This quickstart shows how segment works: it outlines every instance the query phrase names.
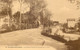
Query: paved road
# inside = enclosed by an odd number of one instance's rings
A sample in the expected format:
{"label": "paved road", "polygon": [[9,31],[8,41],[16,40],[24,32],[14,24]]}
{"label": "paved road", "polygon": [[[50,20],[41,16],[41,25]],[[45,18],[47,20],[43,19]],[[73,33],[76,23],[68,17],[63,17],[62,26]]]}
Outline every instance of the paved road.
{"label": "paved road", "polygon": [[42,47],[42,45],[46,46],[47,45],[55,48],[59,50],[66,50],[66,45],[65,47],[64,43],[62,43],[53,39],[49,37],[44,36],[40,34],[41,30],[42,29],[28,29],[24,30],[21,30],[7,33],[1,34],[0,35],[0,45],[41,45]]}

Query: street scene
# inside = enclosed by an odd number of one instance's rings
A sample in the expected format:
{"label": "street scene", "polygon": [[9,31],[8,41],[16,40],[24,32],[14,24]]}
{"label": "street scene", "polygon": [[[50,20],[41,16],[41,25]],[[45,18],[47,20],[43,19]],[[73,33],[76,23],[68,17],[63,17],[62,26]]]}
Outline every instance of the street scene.
{"label": "street scene", "polygon": [[23,45],[30,46],[38,46],[36,47],[40,46],[44,47],[48,46],[52,48],[54,49],[52,50],[80,50],[80,1],[78,0],[57,0],[59,1],[53,0],[0,0],[0,46],[7,46],[5,45],[10,46],[16,46],[20,45],[21,47],[21,45],[25,46]]}

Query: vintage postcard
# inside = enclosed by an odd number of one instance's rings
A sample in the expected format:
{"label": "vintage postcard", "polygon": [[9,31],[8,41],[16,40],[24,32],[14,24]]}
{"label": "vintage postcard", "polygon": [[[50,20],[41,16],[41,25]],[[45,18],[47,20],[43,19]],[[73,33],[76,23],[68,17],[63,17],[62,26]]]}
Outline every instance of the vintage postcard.
{"label": "vintage postcard", "polygon": [[80,0],[0,0],[0,50],[80,50]]}

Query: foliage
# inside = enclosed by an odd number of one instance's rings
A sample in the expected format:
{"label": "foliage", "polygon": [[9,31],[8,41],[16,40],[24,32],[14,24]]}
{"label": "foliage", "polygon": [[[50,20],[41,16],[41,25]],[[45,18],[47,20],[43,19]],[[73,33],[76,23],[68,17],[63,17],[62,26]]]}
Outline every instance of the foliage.
{"label": "foliage", "polygon": [[[12,8],[11,5],[14,0],[1,0],[2,2],[7,3],[7,6],[8,6],[8,10],[6,11],[10,18],[9,22],[10,22],[10,25],[12,25],[9,27],[14,26],[15,29],[17,27],[18,28],[18,27],[22,27],[23,28],[23,25],[26,26],[24,27],[25,28],[25,27],[29,27],[29,25],[31,25],[30,27],[34,28],[33,27],[35,27],[39,25],[39,20],[41,22],[42,25],[50,25],[50,18],[52,14],[46,9],[47,4],[45,2],[44,0],[21,0],[21,1],[24,1],[24,3],[29,3],[30,6],[30,11],[23,14],[19,11],[15,13],[14,15],[12,15]],[[4,14],[4,12],[5,10],[1,13]],[[20,4],[24,4],[20,2]],[[20,19],[20,17],[22,18]],[[20,23],[20,21],[22,22]],[[22,25],[22,26],[19,25]],[[17,27],[17,26],[19,26]],[[20,1],[20,0],[19,0]],[[15,5],[16,6],[16,5]],[[26,10],[26,9],[25,10]],[[40,18],[40,19],[39,18]]]}
{"label": "foliage", "polygon": [[69,2],[75,4],[78,10],[79,8],[80,10],[80,0],[68,0]]}

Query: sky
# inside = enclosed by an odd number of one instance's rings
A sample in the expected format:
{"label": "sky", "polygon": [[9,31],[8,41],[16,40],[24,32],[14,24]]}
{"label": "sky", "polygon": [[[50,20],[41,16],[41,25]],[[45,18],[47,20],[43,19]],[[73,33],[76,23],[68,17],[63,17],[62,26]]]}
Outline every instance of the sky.
{"label": "sky", "polygon": [[44,0],[46,1],[48,5],[47,6],[48,10],[52,12],[53,16],[52,15],[51,20],[58,21],[62,23],[67,21],[65,20],[68,18],[76,18],[80,17],[80,9],[77,10],[76,4],[72,4],[67,0]]}

